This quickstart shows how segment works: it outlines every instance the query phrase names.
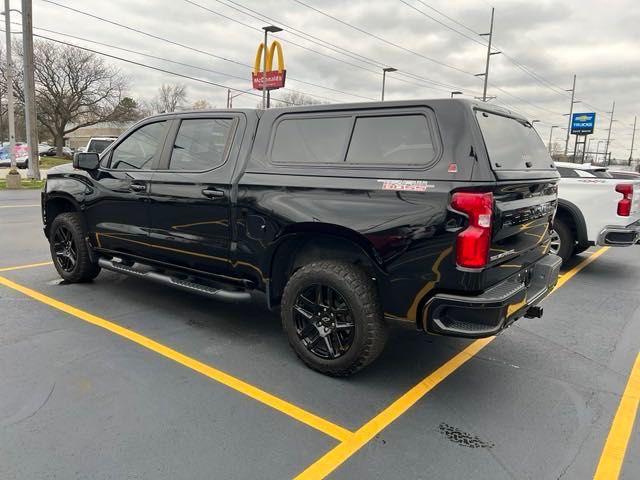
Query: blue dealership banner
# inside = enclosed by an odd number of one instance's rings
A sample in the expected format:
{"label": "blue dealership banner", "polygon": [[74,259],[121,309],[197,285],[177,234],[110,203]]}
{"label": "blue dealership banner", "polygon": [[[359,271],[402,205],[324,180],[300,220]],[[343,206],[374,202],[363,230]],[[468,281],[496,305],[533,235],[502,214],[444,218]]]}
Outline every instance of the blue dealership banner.
{"label": "blue dealership banner", "polygon": [[592,134],[594,130],[595,120],[596,114],[593,112],[589,113],[573,113],[572,117],[571,128],[571,134],[580,135],[585,135]]}

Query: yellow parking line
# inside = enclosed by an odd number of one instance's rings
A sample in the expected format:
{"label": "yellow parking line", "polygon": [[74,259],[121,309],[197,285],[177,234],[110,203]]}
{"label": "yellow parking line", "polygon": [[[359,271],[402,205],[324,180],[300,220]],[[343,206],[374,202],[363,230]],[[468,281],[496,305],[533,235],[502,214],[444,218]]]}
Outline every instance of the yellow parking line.
{"label": "yellow parking line", "polygon": [[5,208],[20,208],[35,207],[39,207],[42,205],[38,204],[28,204],[24,205],[8,205],[0,206],[0,209]]}
{"label": "yellow parking line", "polygon": [[573,268],[560,276],[554,290],[558,289],[574,276],[604,253],[612,247],[601,247]]}
{"label": "yellow parking line", "polygon": [[50,261],[46,262],[43,262],[23,265],[8,267],[4,267],[0,268],[0,272],[5,272],[24,269],[32,268],[51,265],[54,263]]}
{"label": "yellow parking line", "polygon": [[[351,436],[339,444],[300,473],[294,480],[314,480],[323,479],[353,455],[379,433],[396,420],[423,397],[495,339],[495,336],[475,341],[432,373],[425,378],[360,428]],[[577,273],[605,252],[609,247],[603,247],[564,274],[553,291],[560,288]]]}
{"label": "yellow parking line", "polygon": [[12,289],[61,311],[127,339],[178,363],[268,406],[340,441],[344,441],[354,435],[350,431],[239,379],[170,348],[138,333],[50,297],[0,276],[0,284]]}
{"label": "yellow parking line", "polygon": [[606,441],[594,476],[594,480],[615,480],[619,478],[620,473],[640,402],[640,354],[638,354],[631,372],[624,392],[622,396],[609,433]]}

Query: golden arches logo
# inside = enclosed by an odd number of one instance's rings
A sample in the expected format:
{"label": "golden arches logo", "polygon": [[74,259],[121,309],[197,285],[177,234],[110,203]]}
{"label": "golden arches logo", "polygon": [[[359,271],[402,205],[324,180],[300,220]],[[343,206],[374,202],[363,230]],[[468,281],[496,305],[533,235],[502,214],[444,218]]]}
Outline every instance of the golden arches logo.
{"label": "golden arches logo", "polygon": [[[265,56],[265,44],[261,42],[256,53],[252,75],[253,88],[260,90],[264,88],[271,90],[284,87],[286,75],[283,52],[281,44],[275,39],[266,51]],[[275,54],[277,57],[277,70],[273,70],[273,62]],[[263,61],[266,65],[265,71],[262,71]]]}
{"label": "golden arches logo", "polygon": [[[268,50],[266,57],[266,72],[273,71],[273,58],[275,53],[277,53],[278,67],[278,72],[283,72],[285,69],[284,59],[282,47],[278,41],[274,40]],[[263,60],[263,55],[265,46],[264,43],[260,43],[256,55],[254,65],[254,73],[260,73]]]}

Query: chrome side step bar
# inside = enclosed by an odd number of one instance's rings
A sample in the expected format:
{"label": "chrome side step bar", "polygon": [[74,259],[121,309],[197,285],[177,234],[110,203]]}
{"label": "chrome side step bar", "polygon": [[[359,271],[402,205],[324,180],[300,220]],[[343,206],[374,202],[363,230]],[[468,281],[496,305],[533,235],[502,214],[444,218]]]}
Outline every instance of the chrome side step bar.
{"label": "chrome side step bar", "polygon": [[99,258],[98,263],[101,268],[119,273],[146,279],[177,288],[186,291],[206,296],[218,300],[226,302],[242,302],[251,300],[250,292],[240,291],[224,290],[159,273],[155,271],[143,271],[119,262],[114,261],[104,258]]}

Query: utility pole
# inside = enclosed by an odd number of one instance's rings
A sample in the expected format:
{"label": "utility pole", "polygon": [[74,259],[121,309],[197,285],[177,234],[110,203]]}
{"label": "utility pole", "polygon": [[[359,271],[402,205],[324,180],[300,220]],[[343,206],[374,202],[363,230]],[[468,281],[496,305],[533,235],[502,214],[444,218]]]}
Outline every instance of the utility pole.
{"label": "utility pole", "polygon": [[382,89],[381,94],[381,101],[384,101],[385,93],[386,74],[389,73],[398,71],[396,70],[398,69],[391,67],[390,67],[383,68],[383,70]]}
{"label": "utility pole", "polygon": [[22,0],[22,21],[23,43],[24,84],[25,100],[25,118],[29,159],[28,164],[28,177],[33,179],[40,180],[39,161],[36,105],[34,73],[33,38],[32,11],[32,0]]}
{"label": "utility pole", "polygon": [[565,144],[564,155],[566,156],[568,152],[568,146],[571,132],[572,118],[575,95],[576,80],[576,76],[574,73],[573,80],[573,84],[571,90],[565,90],[571,92],[571,99],[569,116],[567,133],[566,138]]}
{"label": "utility pole", "polygon": [[[606,160],[609,153],[610,139],[611,135],[612,125],[614,120],[615,106],[615,101],[613,101],[612,107],[612,111],[608,113],[610,113],[610,124],[609,126],[607,138],[605,146],[605,160]],[[610,155],[609,157],[609,164],[610,162]]]}
{"label": "utility pole", "polygon": [[7,106],[9,133],[10,171],[6,178],[7,184],[7,188],[20,188],[21,184],[21,179],[16,167],[15,148],[15,126],[14,107],[13,84],[11,40],[10,0],[4,0],[5,9],[4,13],[5,19],[6,45],[6,58],[7,66],[6,70],[7,84]]}
{"label": "utility pole", "polygon": [[559,126],[556,125],[552,125],[550,129],[550,133],[548,147],[548,151],[551,156],[552,146],[553,130]]}
{"label": "utility pole", "polygon": [[486,61],[485,72],[480,74],[476,74],[477,77],[484,76],[484,81],[482,101],[485,102],[487,101],[487,88],[489,75],[490,57],[501,53],[503,53],[499,51],[493,52],[491,51],[494,22],[494,16],[495,8],[492,7],[491,14],[490,31],[486,34],[480,34],[480,36],[487,36],[489,37],[487,49]]}
{"label": "utility pole", "polygon": [[632,139],[630,153],[629,161],[628,165],[630,166],[632,162],[633,153],[635,140],[636,126],[637,120],[637,116],[634,116],[634,120],[633,129]]}

